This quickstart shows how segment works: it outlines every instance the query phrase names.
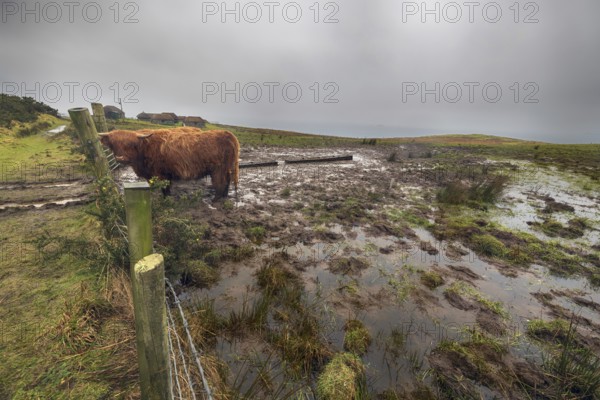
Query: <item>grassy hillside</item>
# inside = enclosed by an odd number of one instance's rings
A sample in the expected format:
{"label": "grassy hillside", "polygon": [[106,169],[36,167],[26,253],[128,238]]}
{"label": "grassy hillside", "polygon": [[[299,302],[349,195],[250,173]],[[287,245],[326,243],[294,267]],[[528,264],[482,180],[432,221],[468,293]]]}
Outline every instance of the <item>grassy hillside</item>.
{"label": "grassy hillside", "polygon": [[[98,220],[90,215],[97,209],[93,203],[88,205],[20,211],[0,211],[0,356],[0,399],[66,399],[137,398],[137,364],[130,361],[136,358],[128,278],[111,268],[110,257],[102,247],[103,240]],[[20,128],[46,122],[52,126],[70,123],[50,115],[39,114],[34,121],[13,123],[11,128],[3,128],[0,132],[0,182],[26,182],[36,188],[1,190],[0,203],[29,203],[32,190],[37,198],[59,193],[61,188],[52,188],[52,184],[61,185],[83,176],[83,157],[78,151],[78,146],[66,133],[51,137],[41,132],[22,137],[18,133]],[[82,185],[83,190],[94,190]]]}
{"label": "grassy hillside", "polygon": [[[15,182],[24,181],[31,182],[47,180],[52,175],[56,179],[59,175],[67,179],[67,175],[83,177],[83,155],[79,153],[71,138],[66,135],[59,135],[51,137],[43,133],[49,128],[71,123],[69,121],[60,119],[50,115],[42,114],[33,122],[14,124],[12,128],[0,128],[0,182]],[[25,136],[21,136],[18,132],[33,132]],[[41,125],[47,128],[38,129]]]}
{"label": "grassy hillside", "polygon": [[135,119],[121,119],[117,120],[107,120],[107,125],[109,131],[117,129],[130,130],[153,129],[163,129],[166,127],[163,125],[155,124],[148,122],[142,121]]}
{"label": "grassy hillside", "polygon": [[39,133],[70,122],[68,121],[49,114],[37,114],[32,120],[24,122],[13,120],[6,126],[0,126],[0,138],[8,136],[24,137]]}
{"label": "grassy hillside", "polygon": [[35,121],[40,114],[48,114],[58,118],[58,111],[48,106],[29,97],[22,98],[17,96],[8,95],[2,93],[0,96],[0,127],[6,128],[10,128],[17,123],[30,123]]}
{"label": "grassy hillside", "polygon": [[530,143],[540,143],[512,138],[489,135],[477,134],[447,134],[445,135],[437,135],[416,137],[412,137],[381,139],[382,142],[397,143],[424,143],[438,145],[487,145],[491,146],[498,145],[518,145]]}
{"label": "grassy hillside", "polygon": [[37,122],[20,124],[12,129],[0,128],[0,146],[4,147],[0,155],[0,162],[5,162],[42,161],[46,158],[51,158],[53,162],[61,162],[76,161],[79,157],[71,153],[69,150],[72,145],[68,137],[63,135],[52,138],[39,132],[22,137],[17,133],[21,127],[29,128],[37,123],[42,122],[48,123],[50,128],[70,123],[69,121],[63,120],[47,115],[40,115],[36,121]]}

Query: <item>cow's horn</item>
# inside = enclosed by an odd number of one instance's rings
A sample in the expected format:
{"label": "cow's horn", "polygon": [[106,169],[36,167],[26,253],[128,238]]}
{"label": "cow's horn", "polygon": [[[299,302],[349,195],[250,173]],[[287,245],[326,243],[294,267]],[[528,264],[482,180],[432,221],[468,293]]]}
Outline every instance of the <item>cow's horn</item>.
{"label": "cow's horn", "polygon": [[150,134],[142,135],[138,135],[138,139],[143,139],[148,138],[153,135],[151,132]]}
{"label": "cow's horn", "polygon": [[98,136],[103,137],[108,137],[109,135],[109,133],[98,133]]}

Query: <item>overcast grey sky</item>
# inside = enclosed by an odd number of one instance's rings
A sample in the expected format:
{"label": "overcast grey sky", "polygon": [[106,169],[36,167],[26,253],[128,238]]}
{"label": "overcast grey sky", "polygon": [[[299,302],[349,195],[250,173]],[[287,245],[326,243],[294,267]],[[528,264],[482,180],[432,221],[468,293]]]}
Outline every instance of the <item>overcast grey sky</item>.
{"label": "overcast grey sky", "polygon": [[362,137],[405,136],[445,133],[483,133],[564,143],[600,143],[600,4],[599,0],[477,1],[467,2],[382,0],[193,2],[180,0],[135,2],[114,1],[1,2],[0,47],[1,52],[0,77],[3,92],[32,96],[66,113],[68,108],[88,105],[90,100],[112,105],[121,96],[126,114],[169,111],[182,115],[198,115],[215,122]]}

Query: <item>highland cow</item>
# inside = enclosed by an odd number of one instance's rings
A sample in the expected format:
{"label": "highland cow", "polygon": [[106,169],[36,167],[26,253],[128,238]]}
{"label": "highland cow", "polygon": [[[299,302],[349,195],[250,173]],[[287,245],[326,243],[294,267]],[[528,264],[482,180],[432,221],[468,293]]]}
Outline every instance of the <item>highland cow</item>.
{"label": "highland cow", "polygon": [[[237,192],[239,169],[239,143],[236,137],[230,132],[221,130],[205,131],[190,127],[179,128],[135,131],[119,130],[99,134],[101,143],[109,148],[115,155],[117,161],[131,166],[137,175],[148,180],[155,177],[171,181],[198,179],[210,175],[215,191],[215,200],[227,196],[231,180]],[[169,187],[163,192],[168,195]]]}

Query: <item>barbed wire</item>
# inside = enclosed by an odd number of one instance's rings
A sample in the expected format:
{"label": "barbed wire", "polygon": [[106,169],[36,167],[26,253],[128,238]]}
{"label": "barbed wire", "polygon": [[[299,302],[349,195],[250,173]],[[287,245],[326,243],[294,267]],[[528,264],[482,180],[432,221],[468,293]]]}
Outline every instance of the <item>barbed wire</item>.
{"label": "barbed wire", "polygon": [[212,393],[205,376],[203,368],[201,364],[199,354],[195,346],[189,329],[189,325],[187,320],[184,314],[183,309],[178,298],[170,281],[165,276],[165,281],[169,289],[173,296],[176,305],[179,311],[186,334],[193,358],[200,373],[204,389],[208,400],[213,400]]}
{"label": "barbed wire", "polygon": [[[175,380],[178,391],[178,398],[181,399],[181,388],[178,376],[178,371],[176,357],[172,357],[172,363],[173,368],[169,368],[169,376],[170,382],[173,382],[173,378],[175,375]],[[169,355],[173,354],[173,346],[171,336],[172,325],[168,322],[168,343]],[[173,391],[173,385],[171,385],[170,388],[171,399],[175,399]],[[169,312],[169,318],[170,316],[170,311],[168,305],[168,303],[165,298],[167,311]],[[172,372],[175,371],[175,374]]]}
{"label": "barbed wire", "polygon": [[[169,330],[175,335],[176,340],[179,354],[181,358],[184,371],[186,377],[192,394],[193,399],[196,400],[194,388],[194,384],[190,375],[188,366],[186,362],[179,335],[177,334],[175,322],[168,304],[166,297],[165,296],[165,300],[167,304],[167,309]],[[179,392],[179,398],[181,398],[181,389],[178,376],[177,363],[177,356],[171,350],[169,354],[173,354],[173,363],[175,372],[175,377]],[[169,334],[169,341],[171,341],[171,337]]]}

